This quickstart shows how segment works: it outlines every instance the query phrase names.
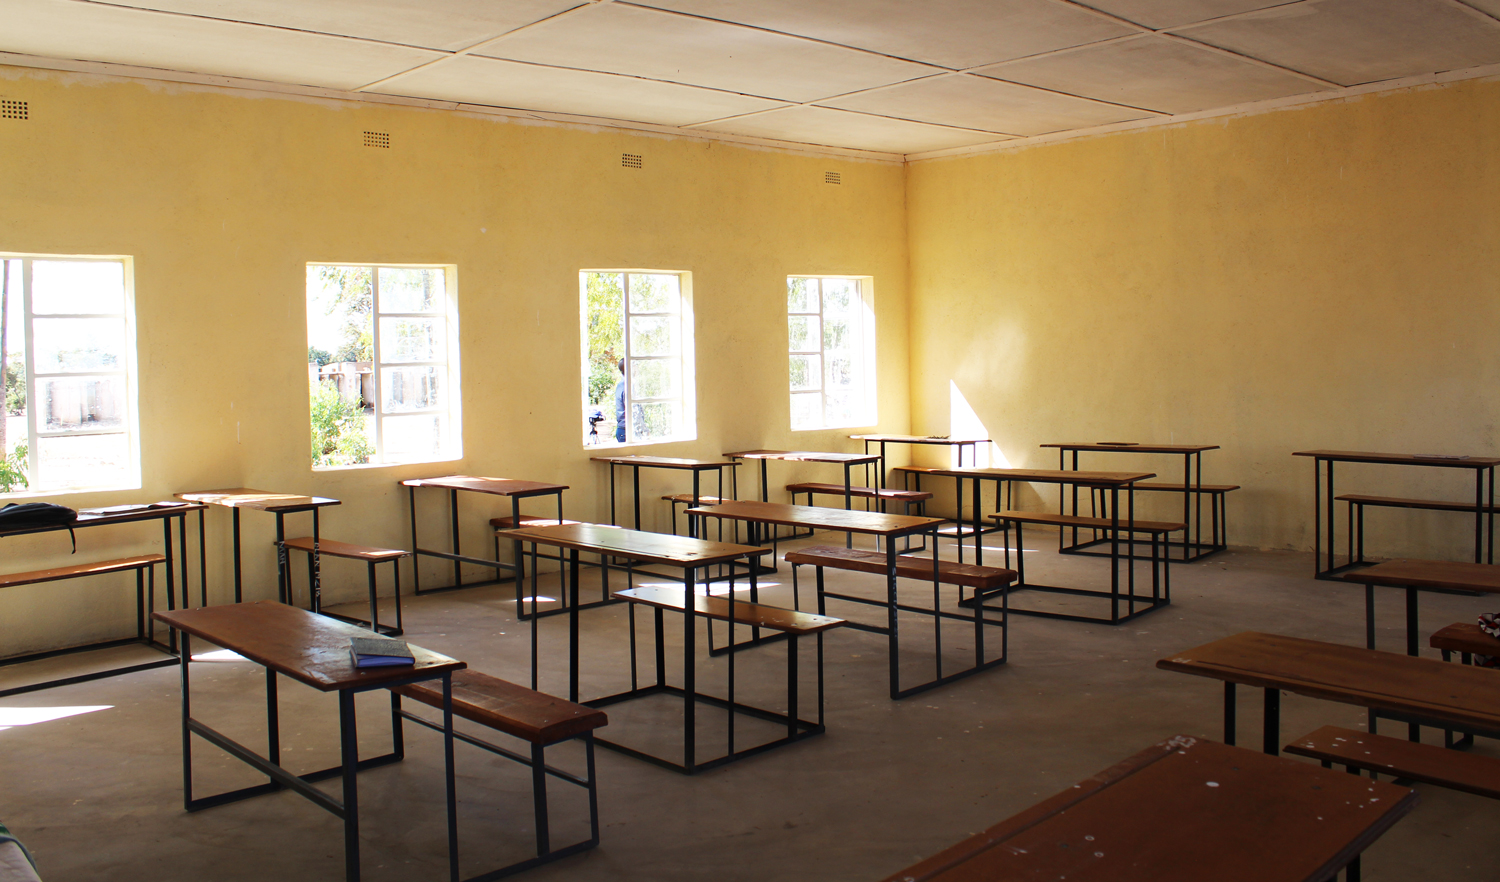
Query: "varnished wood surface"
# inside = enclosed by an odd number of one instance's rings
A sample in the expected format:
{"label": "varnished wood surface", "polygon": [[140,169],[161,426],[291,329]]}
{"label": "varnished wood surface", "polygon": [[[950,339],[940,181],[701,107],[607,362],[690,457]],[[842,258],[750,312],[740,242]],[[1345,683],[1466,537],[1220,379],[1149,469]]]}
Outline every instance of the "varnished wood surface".
{"label": "varnished wood surface", "polygon": [[610,463],[620,465],[656,468],[703,471],[737,467],[740,463],[726,460],[716,461],[637,455],[628,456],[601,456],[591,457],[591,461]]}
{"label": "varnished wood surface", "polygon": [[[734,621],[738,624],[762,627],[799,635],[815,633],[844,625],[844,620],[749,602],[737,601],[733,605]],[[615,597],[655,607],[680,611],[685,609],[684,593],[681,589],[653,586],[643,586],[614,592]],[[720,621],[728,621],[730,617],[730,603],[726,598],[693,594],[693,609],[696,614]]]}
{"label": "varnished wood surface", "polygon": [[1024,880],[1065,880],[1082,882],[1323,882],[1414,808],[1418,795],[1409,789],[1219,743],[1179,736],[1154,746],[938,854],[888,878],[884,882],[1020,882]]}
{"label": "varnished wood surface", "polygon": [[[783,559],[792,564],[817,565],[846,570],[882,575],[887,573],[887,556],[882,552],[831,546],[815,546],[787,552]],[[1016,580],[1017,572],[1008,569],[940,560],[938,566],[938,582],[985,590],[1008,585]],[[897,575],[902,578],[932,581],[933,576],[932,559],[900,554],[897,558]]]}
{"label": "varnished wood surface", "polygon": [[1461,468],[1489,468],[1500,464],[1500,458],[1482,457],[1473,457],[1455,458],[1443,456],[1351,451],[1327,450],[1318,449],[1295,452],[1291,455],[1343,462],[1355,462],[1397,464],[1407,464],[1442,467]]}
{"label": "varnished wood surface", "polygon": [[874,454],[822,452],[808,451],[752,450],[722,454],[727,458],[742,459],[753,459],[850,464],[878,462],[880,457]]}
{"label": "varnished wood surface", "polygon": [[1286,753],[1363,769],[1470,793],[1500,800],[1500,759],[1387,736],[1333,726],[1325,726],[1286,745]]}
{"label": "varnished wood surface", "polygon": [[1407,586],[1500,593],[1500,565],[1479,563],[1407,559],[1395,559],[1341,574],[1342,579],[1352,583],[1399,587]]}
{"label": "varnished wood surface", "polygon": [[903,466],[892,470],[959,478],[977,478],[1038,483],[1073,484],[1084,486],[1117,486],[1123,489],[1133,482],[1155,477],[1156,473],[1086,471],[1078,470],[986,468],[938,468]]}
{"label": "varnished wood surface", "polygon": [[1113,524],[1118,523],[1119,529],[1138,532],[1157,533],[1169,533],[1183,530],[1186,526],[1179,522],[1164,522],[1143,520],[1139,519],[1132,521],[1124,517],[1115,522],[1108,518],[1023,511],[1005,510],[996,513],[989,518],[998,521],[1017,521],[1023,523],[1050,525],[1064,527],[1082,527],[1092,529],[1111,529]]}
{"label": "varnished wood surface", "polygon": [[[861,498],[880,498],[898,501],[924,501],[933,497],[932,493],[924,491],[912,491],[893,488],[875,488],[858,486],[848,488],[848,495]],[[846,495],[846,489],[843,484],[815,482],[804,482],[786,485],[785,489],[791,492],[809,492],[828,495]]]}
{"label": "varnished wood surface", "polygon": [[[390,549],[358,545],[334,540],[320,538],[317,547],[318,553],[343,558],[379,562],[389,561],[408,556],[412,553],[401,549]],[[285,544],[289,548],[309,552],[313,551],[313,537],[299,537],[286,540]]]}
{"label": "varnished wood surface", "polygon": [[[680,503],[694,504],[695,500],[693,494],[689,493],[683,493],[681,494],[672,494],[663,496],[661,500]],[[711,505],[731,501],[723,498],[702,494],[697,497],[697,504],[704,505]]]}
{"label": "varnished wood surface", "polygon": [[519,524],[513,524],[514,517],[508,515],[492,518],[489,523],[493,529],[509,529],[516,526],[526,527],[563,524],[576,525],[584,522],[565,519],[560,520],[555,517],[521,515]]}
{"label": "varnished wood surface", "polygon": [[1431,659],[1261,632],[1244,632],[1158,660],[1157,668],[1263,688],[1277,688],[1312,697],[1457,724],[1500,733],[1500,677],[1493,671]]}
{"label": "varnished wood surface", "polygon": [[975,444],[984,444],[991,443],[991,438],[967,439],[937,438],[932,436],[888,434],[849,435],[852,440],[875,442],[953,446]]}
{"label": "varnished wood surface", "polygon": [[1185,489],[1193,492],[1214,493],[1222,493],[1240,489],[1240,485],[1222,484],[1195,484],[1185,485],[1180,482],[1137,482],[1132,487],[1139,491],[1183,492]]}
{"label": "varnished wood surface", "polygon": [[416,659],[415,665],[355,669],[350,651],[350,638],[371,636],[370,630],[270,600],[153,613],[154,619],[235,653],[322,692],[396,682],[416,674],[433,674],[464,669],[465,663],[408,643]]}
{"label": "varnished wood surface", "polygon": [[771,549],[725,543],[597,524],[548,525],[496,531],[499,537],[627,558],[635,561],[681,567],[694,567],[769,554]]}
{"label": "varnished wood surface", "polygon": [[689,514],[700,514],[711,517],[772,524],[880,535],[900,535],[924,530],[943,523],[942,519],[820,507],[753,501],[735,501],[712,506],[689,509]]}
{"label": "varnished wood surface", "polygon": [[[1352,502],[1373,506],[1445,511],[1474,512],[1476,507],[1473,502],[1459,502],[1353,494],[1343,494],[1335,497],[1335,501]],[[1500,511],[1500,506],[1481,505],[1480,509],[1487,512]]]}
{"label": "varnished wood surface", "polygon": [[26,572],[0,575],[0,588],[82,577],[86,576],[133,570],[164,563],[166,559],[163,554],[149,553],[127,558]]}
{"label": "varnished wood surface", "polygon": [[[534,744],[547,745],[606,725],[608,721],[605,712],[536,691],[478,671],[464,670],[453,673],[451,694],[454,714]],[[441,682],[425,681],[391,688],[394,692],[437,708],[443,705]]]}
{"label": "varnished wood surface", "polygon": [[553,494],[569,489],[568,485],[514,479],[457,475],[442,477],[404,480],[400,482],[402,486],[438,488],[453,490],[463,490],[502,496],[524,496]]}
{"label": "varnished wood surface", "polygon": [[1485,633],[1475,623],[1465,622],[1448,625],[1433,633],[1429,639],[1429,645],[1435,649],[1486,655],[1500,655],[1500,640]]}
{"label": "varnished wood surface", "polygon": [[1154,453],[1169,454],[1177,454],[1200,453],[1207,450],[1220,449],[1220,445],[1195,445],[1093,442],[1077,442],[1075,443],[1047,443],[1038,445],[1043,448],[1053,448],[1069,451]]}
{"label": "varnished wood surface", "polygon": [[342,504],[337,499],[277,493],[246,488],[233,488],[208,491],[200,491],[173,494],[176,498],[191,502],[235,508],[246,508],[271,512],[294,512]]}

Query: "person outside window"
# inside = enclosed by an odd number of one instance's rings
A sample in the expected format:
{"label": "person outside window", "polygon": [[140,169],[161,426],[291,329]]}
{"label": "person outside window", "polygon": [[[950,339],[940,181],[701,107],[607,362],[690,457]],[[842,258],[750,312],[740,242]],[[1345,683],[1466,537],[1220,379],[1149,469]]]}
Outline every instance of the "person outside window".
{"label": "person outside window", "polygon": [[616,425],[615,440],[622,443],[626,440],[625,417],[626,410],[625,403],[625,383],[624,378],[625,358],[620,358],[617,364],[620,377],[615,388],[615,407]]}

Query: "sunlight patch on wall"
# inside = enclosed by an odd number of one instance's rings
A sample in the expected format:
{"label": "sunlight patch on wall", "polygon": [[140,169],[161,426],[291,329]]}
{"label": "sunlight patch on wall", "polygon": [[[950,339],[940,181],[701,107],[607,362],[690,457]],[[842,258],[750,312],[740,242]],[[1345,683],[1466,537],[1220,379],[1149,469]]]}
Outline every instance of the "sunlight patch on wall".
{"label": "sunlight patch on wall", "polygon": [[[949,429],[950,437],[956,439],[989,439],[991,435],[955,382],[950,381],[950,414]],[[997,444],[992,442],[988,444],[975,445],[977,463],[971,464],[983,468],[991,467],[1012,468],[1011,464]],[[951,465],[955,467],[959,466],[959,447],[952,447],[950,451]],[[966,461],[963,465],[971,465]]]}

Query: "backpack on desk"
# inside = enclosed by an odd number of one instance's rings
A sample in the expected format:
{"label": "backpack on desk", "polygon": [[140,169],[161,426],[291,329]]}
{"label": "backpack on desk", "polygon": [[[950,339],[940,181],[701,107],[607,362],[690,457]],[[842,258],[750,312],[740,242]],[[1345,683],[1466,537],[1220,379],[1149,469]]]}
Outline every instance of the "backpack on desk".
{"label": "backpack on desk", "polygon": [[77,520],[78,512],[72,508],[51,503],[34,502],[32,503],[12,503],[0,508],[0,533],[7,530],[54,526],[66,526],[73,540],[73,553],[76,553],[76,537],[73,533],[72,524]]}

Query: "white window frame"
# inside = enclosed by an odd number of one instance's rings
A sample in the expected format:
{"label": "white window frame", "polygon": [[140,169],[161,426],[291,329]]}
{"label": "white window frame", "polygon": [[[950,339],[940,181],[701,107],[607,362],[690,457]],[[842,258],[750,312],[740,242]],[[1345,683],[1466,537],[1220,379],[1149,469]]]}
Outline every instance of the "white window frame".
{"label": "white window frame", "polygon": [[[579,273],[581,329],[581,389],[586,409],[588,405],[589,351],[587,282],[588,275],[622,275],[622,343],[626,365],[624,373],[626,440],[616,441],[614,435],[617,425],[612,402],[605,423],[609,428],[608,436],[601,432],[598,445],[589,445],[586,432],[584,438],[584,446],[599,447],[659,444],[696,439],[696,395],[694,323],[691,272],[677,270],[627,269],[583,269]],[[657,317],[675,315],[678,319],[679,350],[676,356],[638,356],[632,353],[630,327],[632,317]],[[678,308],[676,312],[633,312],[630,306],[630,275],[666,275],[678,278]],[[640,398],[634,395],[631,364],[641,361],[668,361],[676,359],[679,364],[679,394],[676,398],[664,397]],[[670,435],[645,439],[636,438],[631,416],[633,405],[675,401],[680,417],[677,432]]]}
{"label": "white window frame", "polygon": [[[308,264],[309,268],[326,266],[369,269],[371,273],[372,307],[371,316],[373,411],[375,452],[368,463],[311,466],[314,471],[375,468],[435,462],[462,460],[462,406],[457,292],[458,284],[456,264],[357,263],[314,261]],[[415,362],[383,362],[382,357],[381,318],[429,318],[439,314],[445,318],[445,361]],[[408,269],[441,270],[444,274],[444,304],[440,313],[417,313],[385,312],[381,310],[380,269]],[[446,370],[445,407],[385,414],[381,371],[386,368],[408,368],[413,367],[441,367]],[[387,459],[384,443],[385,419],[396,419],[444,412],[448,415],[447,445],[430,458]]]}
{"label": "white window frame", "polygon": [[[0,260],[21,260],[20,302],[25,339],[24,366],[27,388],[26,416],[28,457],[26,472],[29,487],[0,495],[4,498],[127,489],[138,489],[142,486],[140,461],[137,374],[138,367],[132,258],[125,255],[65,255],[0,252]],[[123,313],[88,314],[74,313],[35,313],[33,306],[33,265],[35,261],[80,262],[112,262],[122,264],[124,298]],[[36,374],[34,321],[39,317],[50,320],[123,318],[123,367],[115,370],[97,370]],[[124,428],[92,431],[43,431],[38,424],[42,411],[39,381],[60,378],[102,377],[117,376],[124,378]],[[125,434],[128,447],[126,467],[120,481],[101,485],[81,485],[40,488],[40,440],[44,438]],[[0,419],[6,418],[3,408],[4,389],[0,387]],[[10,292],[14,295],[16,282],[12,277]]]}
{"label": "white window frame", "polygon": [[[873,426],[877,424],[876,370],[873,277],[837,275],[793,274],[787,277],[788,294],[793,280],[798,279],[817,282],[817,310],[802,312],[792,310],[789,295],[786,301],[789,337],[792,316],[818,317],[820,332],[817,349],[795,350],[788,349],[788,373],[789,407],[792,395],[804,395],[816,392],[822,396],[821,418],[816,425],[791,425],[791,416],[796,409],[789,410],[789,424],[792,431],[815,431],[827,429]],[[850,420],[838,421],[829,419],[828,391],[826,381],[828,355],[821,332],[824,319],[824,303],[822,288],[824,280],[854,282],[860,303],[859,318],[854,329],[858,337],[851,350],[858,360],[857,369],[860,380],[856,398],[856,412]],[[820,370],[816,389],[791,389],[790,360],[792,356],[815,354],[819,357]]]}

